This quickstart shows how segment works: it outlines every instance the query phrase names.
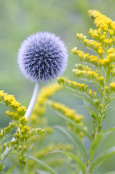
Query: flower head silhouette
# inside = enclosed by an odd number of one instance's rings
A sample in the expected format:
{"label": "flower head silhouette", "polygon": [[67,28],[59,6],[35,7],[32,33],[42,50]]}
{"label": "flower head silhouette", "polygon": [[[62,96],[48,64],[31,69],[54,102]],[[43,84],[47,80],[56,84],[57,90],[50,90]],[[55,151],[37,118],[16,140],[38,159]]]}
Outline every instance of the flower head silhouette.
{"label": "flower head silhouette", "polygon": [[21,71],[24,75],[24,76],[32,81],[45,82],[51,80],[60,75],[64,72],[65,68],[66,68],[68,55],[67,54],[67,50],[64,43],[60,39],[60,38],[51,33],[45,32],[40,32],[29,36],[26,40],[23,41],[19,49],[18,56],[18,63]]}

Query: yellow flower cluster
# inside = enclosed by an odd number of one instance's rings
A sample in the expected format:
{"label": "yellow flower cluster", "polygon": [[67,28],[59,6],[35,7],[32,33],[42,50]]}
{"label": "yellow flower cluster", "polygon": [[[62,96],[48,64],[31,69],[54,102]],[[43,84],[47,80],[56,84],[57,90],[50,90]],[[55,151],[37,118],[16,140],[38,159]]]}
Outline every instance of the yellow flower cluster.
{"label": "yellow flower cluster", "polygon": [[13,95],[9,95],[3,91],[0,91],[0,102],[6,105],[10,110],[6,111],[6,113],[13,121],[10,122],[8,126],[3,129],[1,129],[0,133],[0,137],[3,142],[4,142],[4,136],[5,136],[11,132],[13,128],[19,128],[21,129],[17,130],[13,137],[13,139],[4,143],[3,143],[3,147],[1,144],[0,148],[1,150],[0,155],[1,153],[0,159],[2,159],[3,158],[5,154],[4,154],[6,149],[8,148],[12,150],[16,150],[17,152],[21,154],[21,157],[17,157],[19,161],[22,165],[25,165],[25,157],[24,153],[26,152],[27,148],[26,144],[29,139],[40,134],[44,132],[44,130],[40,128],[36,128],[36,129],[30,127],[26,125],[28,121],[28,119],[26,119],[24,115],[25,115],[26,109],[25,107],[20,105],[20,104],[15,98]]}
{"label": "yellow flower cluster", "polygon": [[[14,112],[11,114],[11,117],[12,119],[15,119],[15,116],[14,115],[16,115],[16,117],[18,117],[19,120],[19,117],[23,116],[25,114],[26,111],[26,108],[24,106],[20,106],[20,103],[18,101],[17,102],[13,95],[8,95],[7,93],[4,93],[4,91],[0,91],[0,102],[1,102],[6,105],[9,108]],[[12,117],[12,115],[14,116],[14,118]],[[16,120],[18,119],[16,118]],[[13,115],[13,114],[15,114]],[[9,114],[9,113],[8,114]]]}
{"label": "yellow flower cluster", "polygon": [[[64,115],[71,120],[81,126],[83,126],[83,125],[82,121],[83,117],[82,115],[77,114],[75,110],[71,109],[60,103],[59,103],[49,100],[48,103],[50,105],[55,109],[60,112],[60,113]],[[77,134],[80,138],[82,138],[80,137],[85,135],[83,134],[78,130],[80,129],[78,129],[69,122],[67,122],[69,129],[70,129],[76,133],[77,133]]]}
{"label": "yellow flower cluster", "polygon": [[94,19],[94,23],[95,23],[97,28],[101,28],[103,32],[104,31],[108,31],[109,27],[113,32],[110,34],[114,34],[115,32],[115,22],[108,18],[104,15],[102,15],[99,11],[95,10],[89,10],[89,14],[91,18],[92,17]]}
{"label": "yellow flower cluster", "polygon": [[30,122],[34,124],[32,125],[36,125],[37,123],[43,125],[44,125],[46,121],[45,118],[41,117],[43,118],[40,117],[43,116],[45,113],[45,109],[46,111],[45,105],[44,105],[48,98],[52,96],[55,92],[62,88],[61,86],[56,83],[53,84],[49,85],[48,85],[44,87],[43,87],[38,96],[37,101],[36,103],[30,119],[32,121]]}
{"label": "yellow flower cluster", "polygon": [[[74,70],[73,68],[73,74],[78,76],[76,77],[80,77],[83,79],[81,80],[86,80],[97,84],[98,81],[98,85],[96,85],[98,91],[101,95],[98,100],[98,98],[97,94],[91,89],[89,89],[88,94],[89,95],[85,94],[85,96],[89,98],[90,97],[91,102],[89,102],[92,106],[96,108],[98,114],[94,116],[95,115],[91,112],[94,119],[94,130],[95,134],[96,129],[101,130],[101,124],[102,120],[106,117],[104,117],[106,110],[106,109],[109,105],[109,101],[113,98],[113,92],[115,92],[115,84],[114,80],[115,72],[115,47],[114,49],[115,41],[115,21],[113,21],[102,14],[99,11],[95,10],[89,10],[89,14],[94,20],[94,24],[96,24],[97,29],[92,29],[92,27],[89,31],[89,35],[94,39],[89,39],[84,35],[80,33],[76,34],[78,39],[82,42],[83,42],[86,47],[95,53],[96,54],[92,55],[89,53],[85,53],[77,48],[78,47],[74,47],[72,50],[73,54],[78,56],[79,58],[85,65],[78,64]],[[98,116],[100,120],[99,126],[96,118]],[[98,129],[97,127],[98,124]]]}
{"label": "yellow flower cluster", "polygon": [[92,27],[89,31],[90,36],[96,40],[101,41],[104,46],[107,47],[107,46],[111,47],[111,45],[115,42],[113,38],[111,38],[112,37],[114,32],[112,32],[114,31],[110,29],[108,30],[110,37],[110,38],[108,38],[107,37],[107,31],[103,31],[103,34],[101,29],[102,28],[100,28],[96,30],[97,29],[93,30]]}
{"label": "yellow flower cluster", "polygon": [[[68,144],[52,144],[45,146],[40,150],[36,153],[36,151],[34,155],[37,159],[40,159],[45,160],[46,163],[50,166],[52,166],[52,168],[57,167],[63,164],[64,162],[65,164],[65,157],[63,158],[61,157],[60,159],[60,156],[54,156],[54,158],[51,157],[51,159],[49,155],[48,157],[48,153],[49,153],[56,150],[66,151],[68,152],[72,150],[73,150],[73,149],[72,145]],[[35,161],[32,161],[31,158],[28,162],[29,170],[30,171],[34,169],[35,170],[36,166],[38,169],[38,166],[37,166]],[[40,167],[39,169],[41,169]]]}
{"label": "yellow flower cluster", "polygon": [[35,154],[35,157],[39,159],[43,157],[49,152],[56,150],[70,151],[72,150],[72,146],[69,144],[56,144],[58,145],[54,144],[51,144],[45,147]]}
{"label": "yellow flower cluster", "polygon": [[49,100],[48,105],[49,103],[52,107],[60,112],[70,119],[77,123],[80,123],[83,117],[82,115],[77,114],[75,110],[69,108],[62,104]]}
{"label": "yellow flower cluster", "polygon": [[100,102],[101,101],[97,99],[97,92],[93,92],[92,89],[89,89],[88,93],[90,97],[93,101],[95,105],[99,107]]}
{"label": "yellow flower cluster", "polygon": [[90,63],[88,62],[90,62],[97,67],[100,67],[101,69],[102,66],[106,68],[106,67],[111,68],[112,64],[111,66],[111,63],[115,62],[115,52],[114,48],[109,48],[107,52],[107,55],[105,59],[99,59],[98,56],[91,55],[83,52],[84,51],[77,50],[77,47],[75,47],[71,50],[75,56],[76,54],[80,59],[82,61]]}
{"label": "yellow flower cluster", "polygon": [[57,80],[59,84],[66,87],[71,89],[75,91],[86,92],[86,91],[88,87],[88,85],[83,84],[72,81],[69,80],[62,77],[59,77]]}
{"label": "yellow flower cluster", "polygon": [[87,39],[87,37],[80,33],[81,34],[77,33],[77,38],[84,43],[86,47],[93,49],[95,49],[93,50],[97,52],[95,53],[97,53],[101,56],[102,53],[103,55],[104,51],[102,44],[97,41],[93,40],[91,40]]}
{"label": "yellow flower cluster", "polygon": [[108,86],[105,86],[106,93],[110,96],[113,96],[113,94],[115,91],[115,82],[112,82],[111,84],[110,82]]}
{"label": "yellow flower cluster", "polygon": [[102,42],[105,47],[108,47],[106,46],[111,47],[113,44],[114,46],[115,40],[115,35],[114,37],[115,31],[115,21],[113,21],[105,16],[106,15],[102,15],[99,11],[95,10],[89,10],[89,14],[94,20],[94,24],[95,22],[97,29],[98,27],[98,30],[94,30],[90,29],[90,32],[89,32],[91,36],[92,36],[96,35],[94,33],[98,34],[96,36],[98,39],[99,40]]}
{"label": "yellow flower cluster", "polygon": [[[105,16],[106,15],[103,15],[99,12],[95,10],[89,10],[89,15],[94,19],[94,23],[96,24],[97,29],[94,29],[93,31],[92,27],[89,31],[90,36],[95,40],[90,40],[86,38],[88,37],[80,33],[77,34],[78,39],[82,41],[85,45],[87,47],[94,51],[98,54],[98,56],[94,55],[90,55],[89,53],[85,53],[82,51],[77,49],[77,47],[74,47],[72,50],[73,54],[77,55],[80,59],[81,61],[90,62],[97,67],[101,67],[100,68],[103,66],[105,68],[111,69],[112,63],[115,62],[115,50],[113,46],[114,46],[115,42],[115,21],[113,21]],[[113,71],[112,72],[113,74]]]}
{"label": "yellow flower cluster", "polygon": [[87,78],[89,81],[89,79],[94,80],[102,85],[103,85],[104,82],[103,81],[104,77],[103,79],[103,75],[102,77],[98,72],[98,71],[99,70],[95,71],[87,66],[79,64],[74,66],[76,66],[76,69],[73,69],[74,76],[75,75],[78,77]]}
{"label": "yellow flower cluster", "polygon": [[115,92],[115,82],[109,84],[110,86],[110,91]]}
{"label": "yellow flower cluster", "polygon": [[111,68],[111,71],[110,72],[113,78],[115,75],[115,71],[114,64]]}

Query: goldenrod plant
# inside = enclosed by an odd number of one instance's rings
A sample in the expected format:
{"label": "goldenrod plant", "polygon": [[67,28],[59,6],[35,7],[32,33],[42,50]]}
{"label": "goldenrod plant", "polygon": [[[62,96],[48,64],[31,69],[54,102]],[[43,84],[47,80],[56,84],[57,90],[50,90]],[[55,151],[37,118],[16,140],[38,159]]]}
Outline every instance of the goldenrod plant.
{"label": "goldenrod plant", "polygon": [[[103,15],[99,11],[93,10],[89,10],[89,16],[93,18],[96,29],[89,29],[90,40],[86,36],[80,33],[75,36],[85,45],[88,50],[88,53],[83,52],[77,47],[72,48],[72,53],[82,62],[74,66],[73,73],[76,79],[75,81],[59,76],[63,73],[66,68],[68,59],[67,50],[62,40],[58,37],[51,33],[45,32],[41,32],[31,35],[25,40],[21,44],[18,54],[18,62],[20,69],[24,76],[35,83],[35,88],[29,105],[27,109],[18,102],[13,95],[9,95],[2,90],[0,90],[0,104],[4,104],[8,109],[5,116],[7,115],[10,119],[8,126],[0,129],[0,174],[5,173],[9,174],[13,173],[16,167],[21,168],[20,173],[25,174],[57,174],[63,170],[59,169],[66,163],[70,169],[67,173],[72,174],[95,174],[97,169],[103,161],[115,153],[115,146],[107,149],[97,156],[96,153],[101,141],[111,132],[115,131],[114,127],[109,129],[103,130],[102,124],[104,119],[109,116],[109,113],[112,108],[111,102],[115,100],[115,84],[114,80],[115,70],[115,22]],[[93,129],[90,133],[88,127],[83,120],[85,116],[78,113],[75,109],[68,106],[64,103],[55,100],[52,96],[64,87],[72,91],[75,97],[80,97],[84,102],[84,106],[79,106],[86,109],[87,109],[91,116]],[[57,125],[53,127],[48,123],[47,113],[49,108],[53,111],[51,111],[52,116],[58,115],[64,120],[65,118],[64,126]],[[73,144],[66,142],[61,143],[54,140],[54,134],[57,129],[61,131],[70,139]],[[39,91],[38,90],[39,84],[55,79],[57,77],[57,83],[46,85]],[[7,159],[12,160],[14,164],[8,168],[6,164]],[[90,145],[89,149],[84,146],[84,140],[85,138]]]}
{"label": "goldenrod plant", "polygon": [[[80,59],[81,63],[75,65],[75,67],[73,70],[74,76],[76,76],[77,82],[69,80],[63,77],[58,77],[58,83],[63,86],[75,92],[76,96],[77,96],[84,100],[88,104],[84,107],[89,111],[92,118],[93,126],[93,130],[90,135],[87,130],[83,130],[72,120],[70,123],[80,129],[88,137],[91,144],[90,149],[88,154],[83,145],[78,144],[78,135],[71,132],[67,132],[64,128],[60,128],[64,133],[68,135],[72,140],[78,148],[82,155],[81,160],[76,154],[69,154],[79,165],[83,174],[91,174],[95,173],[98,166],[107,158],[115,153],[115,146],[108,149],[100,154],[96,158],[95,155],[96,151],[100,143],[106,135],[106,133],[110,132],[115,131],[115,128],[111,128],[107,130],[103,131],[102,127],[102,123],[105,118],[110,115],[109,113],[113,106],[111,108],[111,101],[115,100],[114,96],[115,92],[115,84],[114,80],[115,70],[115,47],[114,49],[115,41],[115,22],[105,16],[98,11],[94,10],[89,10],[89,15],[94,21],[95,26],[96,24],[96,29],[90,29],[89,34],[92,39],[88,39],[86,36],[81,33],[76,34],[77,38],[84,44],[89,51],[85,53],[75,46],[72,50],[72,53]],[[83,80],[83,83],[79,83],[77,79]]]}
{"label": "goldenrod plant", "polygon": [[[27,144],[30,140],[33,136],[34,137],[38,136],[44,132],[44,129],[38,128],[32,128],[27,125],[28,119],[24,116],[26,112],[26,108],[23,106],[17,101],[16,100],[13,95],[9,95],[3,91],[0,91],[0,103],[5,105],[10,109],[6,111],[6,113],[11,119],[8,126],[1,129],[0,132],[0,140],[1,138],[0,145],[0,171],[2,172],[5,166],[5,161],[7,157],[13,158],[10,156],[14,155],[15,157],[15,163],[13,167],[11,169],[10,167],[9,173],[11,173],[14,167],[19,163],[22,168],[23,173],[25,173],[27,162],[28,158],[27,160],[28,149],[31,148],[27,146]],[[13,130],[15,129],[15,130],[17,129],[17,130],[13,135]],[[9,137],[13,137],[10,139],[9,141]],[[18,129],[16,128],[20,128]]]}

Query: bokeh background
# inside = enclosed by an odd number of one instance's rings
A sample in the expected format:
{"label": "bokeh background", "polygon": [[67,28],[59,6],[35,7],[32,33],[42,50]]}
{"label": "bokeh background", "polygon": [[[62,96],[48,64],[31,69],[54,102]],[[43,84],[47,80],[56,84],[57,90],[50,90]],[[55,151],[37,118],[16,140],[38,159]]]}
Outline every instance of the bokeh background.
{"label": "bokeh background", "polygon": [[[20,44],[25,38],[31,34],[35,33],[39,31],[46,31],[54,33],[59,36],[65,43],[67,47],[69,56],[68,67],[63,76],[72,80],[76,80],[72,73],[72,69],[75,63],[77,63],[80,61],[76,57],[72,55],[71,50],[75,45],[80,49],[85,51],[86,48],[77,40],[76,35],[77,32],[86,34],[87,36],[89,28],[95,27],[93,23],[93,20],[89,18],[88,13],[88,9],[95,9],[106,15],[115,21],[115,0],[18,0],[0,0],[0,89],[11,94],[15,95],[16,99],[23,105],[28,106],[30,100],[33,92],[34,84],[25,78],[21,73],[18,67],[17,60],[17,55]],[[91,118],[88,112],[78,107],[79,105],[83,104],[83,101],[71,95],[71,92],[67,90],[63,90],[63,91],[56,94],[53,98],[56,101],[63,103],[72,108],[76,109],[78,113],[84,115],[83,123],[87,125],[89,132],[92,130],[92,125]],[[115,170],[115,157],[111,157],[101,165],[97,171],[97,174],[102,174],[107,172]],[[105,138],[103,142],[98,149],[98,154],[102,151],[108,147],[115,145],[115,134],[111,133],[110,138]],[[115,116],[113,111],[105,120],[103,123],[103,130],[111,127],[115,126]],[[1,104],[0,107],[0,127],[3,127],[7,125],[10,119],[4,114],[5,110]],[[63,124],[64,120],[58,119],[58,117],[50,113],[50,114],[46,113],[49,120],[49,125],[56,125]],[[62,141],[62,136],[58,130],[57,137],[58,141]],[[87,149],[89,145],[87,140],[83,142]],[[65,174],[65,170],[61,173]],[[56,138],[53,140],[57,142]],[[45,85],[44,83],[40,88]],[[66,138],[63,140],[66,141]]]}

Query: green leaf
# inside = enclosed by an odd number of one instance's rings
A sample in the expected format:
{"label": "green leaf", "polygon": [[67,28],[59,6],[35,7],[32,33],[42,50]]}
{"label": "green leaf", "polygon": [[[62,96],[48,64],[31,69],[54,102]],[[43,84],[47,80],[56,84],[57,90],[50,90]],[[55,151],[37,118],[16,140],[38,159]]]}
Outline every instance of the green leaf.
{"label": "green leaf", "polygon": [[114,132],[115,131],[115,127],[113,128],[111,128],[104,131],[102,132],[105,133]]}
{"label": "green leaf", "polygon": [[31,151],[32,150],[33,144],[28,148],[28,149],[26,153],[26,159],[24,160],[26,160],[25,173],[26,174],[28,174],[28,167],[27,162],[29,159]]}
{"label": "green leaf", "polygon": [[115,146],[113,147],[112,147],[106,150],[102,153],[92,162],[90,170],[90,174],[97,166],[98,168],[99,163],[100,165],[102,161],[103,161],[110,156],[114,154],[115,154]]}
{"label": "green leaf", "polygon": [[115,174],[115,171],[111,171],[106,173],[104,174]]}
{"label": "green leaf", "polygon": [[113,99],[110,99],[109,103],[110,102],[115,100],[115,98],[111,98]]}
{"label": "green leaf", "polygon": [[111,103],[111,102],[115,100],[115,98],[112,98],[106,102],[106,105]]}
{"label": "green leaf", "polygon": [[76,156],[70,153],[66,152],[64,153],[69,156],[76,161],[78,165],[79,165],[81,170],[82,170],[83,174],[87,173],[86,172],[86,168],[85,165],[82,161],[81,159],[80,159]]}
{"label": "green leaf", "polygon": [[48,171],[51,173],[49,174],[57,174],[56,171],[49,166],[47,164],[40,160],[32,156],[29,157],[38,163],[42,166]]}
{"label": "green leaf", "polygon": [[82,161],[82,160],[78,158],[78,157],[71,153],[58,150],[55,150],[50,152],[47,154],[52,153],[62,153],[70,157],[77,162],[77,163],[80,167],[81,171],[82,169],[83,174],[87,173],[86,172],[86,168],[85,165]]}
{"label": "green leaf", "polygon": [[99,123],[100,119],[99,119],[98,115],[96,115],[94,111],[85,106],[83,107],[88,110],[90,113],[90,114],[94,116],[98,123]]}
{"label": "green leaf", "polygon": [[78,150],[79,148],[79,150],[81,153],[87,165],[88,163],[88,158],[87,153],[83,145],[77,136],[78,135],[76,135],[71,131],[64,127],[58,126],[56,126],[54,127],[59,129],[67,135],[68,137],[73,143]]}
{"label": "green leaf", "polygon": [[1,141],[1,144],[5,142],[3,141],[5,141],[9,138],[13,136],[9,134],[8,134],[4,136]]}
{"label": "green leaf", "polygon": [[[39,173],[37,174],[49,174],[51,173],[41,170],[37,170],[35,171]],[[33,174],[33,173],[34,172],[30,173]]]}
{"label": "green leaf", "polygon": [[114,105],[114,104],[108,107],[107,108],[105,112],[104,118],[110,115],[110,111],[111,113],[115,110]]}
{"label": "green leaf", "polygon": [[87,131],[80,126],[76,123],[71,120],[65,116],[59,113],[57,113],[57,114],[67,121],[71,123],[71,124],[77,128],[82,132],[91,140],[91,138]]}
{"label": "green leaf", "polygon": [[98,146],[100,142],[103,137],[103,134],[102,133],[98,133],[98,134],[94,140],[91,144],[90,153],[90,158],[91,162],[94,156]]}
{"label": "green leaf", "polygon": [[89,99],[80,95],[76,94],[71,94],[78,97],[79,97],[79,98],[84,100],[94,107],[96,110],[98,109],[94,103]]}
{"label": "green leaf", "polygon": [[93,86],[97,88],[101,95],[101,98],[103,96],[103,92],[101,91],[103,91],[101,87],[100,89],[100,86],[94,85]]}
{"label": "green leaf", "polygon": [[6,174],[11,174],[15,167],[16,167],[17,163],[15,163],[8,171]]}

